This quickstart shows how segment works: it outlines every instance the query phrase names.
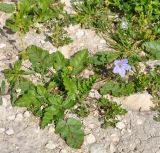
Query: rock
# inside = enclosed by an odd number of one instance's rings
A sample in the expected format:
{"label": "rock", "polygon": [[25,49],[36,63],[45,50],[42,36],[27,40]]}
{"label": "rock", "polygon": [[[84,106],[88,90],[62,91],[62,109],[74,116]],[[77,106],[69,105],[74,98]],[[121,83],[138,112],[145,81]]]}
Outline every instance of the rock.
{"label": "rock", "polygon": [[0,45],[0,49],[7,47],[6,46],[6,44],[1,43]]}
{"label": "rock", "polygon": [[114,144],[110,144],[110,153],[116,153],[116,149],[117,150]]}
{"label": "rock", "polygon": [[104,149],[104,145],[102,144],[97,144],[95,143],[91,145],[89,149],[89,152],[92,153],[107,153],[105,147]]}
{"label": "rock", "polygon": [[142,125],[143,123],[144,122],[140,119],[138,119],[137,122],[138,125]]}
{"label": "rock", "polygon": [[29,118],[31,115],[32,114],[28,111],[25,111],[23,115],[25,118]]}
{"label": "rock", "polygon": [[121,130],[125,128],[125,124],[122,122],[118,122],[116,125],[117,128]]}
{"label": "rock", "polygon": [[80,38],[84,36],[85,36],[85,31],[81,29],[78,29],[75,35],[76,35],[76,38]]}
{"label": "rock", "polygon": [[19,122],[22,121],[23,117],[23,114],[22,113],[18,113],[16,116],[15,121]]}
{"label": "rock", "polygon": [[8,128],[10,129],[6,130],[6,134],[9,135],[9,136],[14,134],[14,130],[12,128]]}
{"label": "rock", "polygon": [[71,1],[69,0],[61,0],[61,3],[63,3],[68,7],[72,6],[71,5]]}
{"label": "rock", "polygon": [[55,131],[55,127],[54,126],[50,126],[48,129],[49,133],[54,133]]}
{"label": "rock", "polygon": [[111,140],[113,144],[117,144],[119,141],[120,140],[117,134],[112,134],[111,136]]}
{"label": "rock", "polygon": [[86,136],[86,140],[88,144],[92,144],[92,143],[96,142],[95,136],[92,134],[90,134]]}
{"label": "rock", "polygon": [[102,97],[101,96],[97,90],[93,89],[92,89],[89,94],[89,97],[98,99]]}
{"label": "rock", "polygon": [[0,134],[4,133],[5,132],[5,128],[0,128]]}
{"label": "rock", "polygon": [[154,105],[152,101],[151,102],[152,97],[151,95],[147,93],[142,93],[144,94],[134,94],[126,98],[122,101],[122,104],[127,107],[127,108],[132,110],[139,111],[139,110],[142,111],[149,111],[151,107],[154,107]]}
{"label": "rock", "polygon": [[45,147],[48,149],[52,150],[56,148],[58,145],[54,143],[51,141],[49,141],[46,145]]}
{"label": "rock", "polygon": [[7,98],[3,96],[2,99],[2,106],[7,107],[8,105],[8,99]]}
{"label": "rock", "polygon": [[15,114],[8,116],[8,120],[11,121],[15,120],[16,116],[15,118]]}
{"label": "rock", "polygon": [[106,41],[103,39],[101,39],[100,42],[102,44],[106,44]]}
{"label": "rock", "polygon": [[63,149],[62,150],[61,149],[59,153],[67,153],[67,151]]}

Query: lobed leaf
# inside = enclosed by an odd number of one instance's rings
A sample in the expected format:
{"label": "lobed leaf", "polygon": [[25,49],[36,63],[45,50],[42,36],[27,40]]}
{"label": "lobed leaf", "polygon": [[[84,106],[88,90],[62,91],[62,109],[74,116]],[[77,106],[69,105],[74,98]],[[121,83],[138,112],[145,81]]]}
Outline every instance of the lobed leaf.
{"label": "lobed leaf", "polygon": [[60,135],[66,142],[70,147],[79,149],[81,146],[84,140],[84,133],[81,128],[82,125],[81,125],[80,121],[77,120],[73,118],[69,118],[69,119],[66,120],[68,121],[63,120],[59,120],[56,126],[56,133],[59,133]]}

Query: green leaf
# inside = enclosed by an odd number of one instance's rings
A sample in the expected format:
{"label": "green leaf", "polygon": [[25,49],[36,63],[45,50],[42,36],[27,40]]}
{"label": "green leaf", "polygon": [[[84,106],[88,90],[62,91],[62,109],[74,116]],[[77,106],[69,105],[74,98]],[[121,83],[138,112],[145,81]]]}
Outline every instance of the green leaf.
{"label": "green leaf", "polygon": [[66,109],[71,109],[76,103],[76,97],[74,95],[67,97],[67,98],[63,103],[63,108]]}
{"label": "green leaf", "polygon": [[88,51],[89,50],[85,49],[83,50],[82,50],[73,55],[70,60],[70,66],[73,67],[73,72],[72,70],[73,74],[78,74],[84,69],[87,64],[89,60],[89,56]]}
{"label": "green leaf", "polygon": [[78,92],[77,89],[76,82],[74,78],[69,78],[69,76],[65,74],[63,74],[63,83],[66,91],[68,91],[68,95],[73,95],[77,93]]}
{"label": "green leaf", "polygon": [[112,62],[116,59],[118,58],[119,54],[120,53],[108,51],[103,52],[105,51],[101,52],[99,52],[94,55],[91,59],[91,63],[95,65],[101,66],[105,66],[103,65],[108,64]]}
{"label": "green leaf", "polygon": [[41,101],[40,101],[36,98],[37,96],[34,90],[30,90],[29,92],[23,95],[15,101],[15,105],[21,107],[25,107],[29,110],[33,112],[32,113],[35,115],[38,115],[38,117],[41,113],[41,105],[42,105]]}
{"label": "green leaf", "polygon": [[38,85],[37,88],[37,93],[42,96],[46,95],[47,91],[45,87],[40,85]]}
{"label": "green leaf", "polygon": [[49,106],[45,108],[44,107],[41,123],[41,127],[44,128],[49,124],[53,122],[54,121],[56,121],[63,118],[64,116],[64,111],[62,107],[62,103],[63,101],[62,97],[53,95],[48,98],[49,103],[48,101]]}
{"label": "green leaf", "polygon": [[134,83],[131,83],[133,82],[127,84],[123,83],[113,82],[115,81],[109,80],[111,81],[107,81],[100,89],[100,93],[103,95],[108,94],[112,94],[112,95],[117,97],[120,96],[127,96],[131,94],[135,91],[134,87]]}
{"label": "green leaf", "polygon": [[152,41],[150,42],[146,42],[143,44],[148,54],[150,55],[155,59],[160,60],[160,41]]}
{"label": "green leaf", "polygon": [[41,128],[44,128],[49,124],[58,119],[63,118],[64,114],[64,112],[62,110],[58,109],[54,106],[50,106],[46,108],[45,108],[43,112],[43,116],[41,120]]}
{"label": "green leaf", "polygon": [[66,59],[65,58],[63,54],[60,52],[58,51],[54,53],[50,56],[52,56],[53,66],[54,69],[59,70],[63,69],[67,64],[68,60]]}
{"label": "green leaf", "polygon": [[81,128],[82,125],[81,125],[80,121],[77,121],[77,120],[73,118],[69,118],[69,119],[66,120],[68,121],[63,120],[59,120],[56,126],[56,133],[59,133],[60,135],[66,142],[70,147],[79,149],[81,146],[84,140],[84,133]]}
{"label": "green leaf", "polygon": [[0,91],[2,92],[0,92],[2,95],[6,93],[6,83],[4,79],[1,84],[1,90]]}
{"label": "green leaf", "polygon": [[99,77],[96,75],[92,76],[90,78],[86,79],[82,79],[77,81],[77,86],[79,93],[79,97],[80,97],[82,101],[87,97],[94,84]]}
{"label": "green leaf", "polygon": [[2,11],[8,13],[13,13],[15,10],[15,5],[13,4],[4,3],[0,2],[0,11]]}
{"label": "green leaf", "polygon": [[48,68],[51,67],[53,62],[51,56],[50,56],[48,51],[42,49],[42,48],[32,45],[33,46],[28,47],[27,50],[29,54],[29,60],[31,61],[32,65],[32,66],[36,72],[43,74],[47,73]]}

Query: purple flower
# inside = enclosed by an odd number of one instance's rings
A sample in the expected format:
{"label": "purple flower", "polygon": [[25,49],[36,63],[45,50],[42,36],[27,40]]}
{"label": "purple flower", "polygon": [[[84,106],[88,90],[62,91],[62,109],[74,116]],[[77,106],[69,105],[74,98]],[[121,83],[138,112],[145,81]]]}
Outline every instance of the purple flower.
{"label": "purple flower", "polygon": [[131,67],[128,63],[128,60],[127,59],[124,59],[120,60],[115,60],[114,63],[115,66],[113,70],[113,73],[118,73],[121,77],[125,77],[126,73],[126,71],[131,69]]}

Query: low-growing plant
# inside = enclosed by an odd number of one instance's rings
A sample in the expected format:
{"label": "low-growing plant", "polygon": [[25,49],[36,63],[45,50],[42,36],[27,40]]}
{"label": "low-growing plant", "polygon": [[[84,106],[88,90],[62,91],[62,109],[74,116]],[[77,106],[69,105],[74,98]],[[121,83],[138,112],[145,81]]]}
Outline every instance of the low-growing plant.
{"label": "low-growing plant", "polygon": [[84,0],[82,1],[73,3],[73,8],[76,13],[77,14],[73,15],[73,21],[74,19],[76,23],[79,23],[86,28],[94,28],[96,31],[101,32],[105,31],[107,27],[107,22],[109,22],[108,17],[109,12],[104,0]]}
{"label": "low-growing plant", "polygon": [[[51,34],[50,39],[54,46],[57,47],[62,46],[71,42],[72,42],[71,38],[68,37],[67,33],[68,32],[64,30],[64,27],[68,25],[69,16],[64,10],[64,5],[58,0],[49,0],[45,1],[41,0],[20,0],[16,5],[12,4],[2,3],[0,3],[0,10],[3,11],[7,13],[13,13],[11,17],[6,21],[6,24],[7,28],[11,29],[12,32],[18,32],[20,36],[23,49],[24,48],[23,39],[22,37],[32,28],[36,28],[38,33],[42,31],[49,31]],[[41,24],[43,28],[38,28],[36,24]],[[46,32],[45,34],[48,36]],[[48,30],[43,30],[46,29]]]}

